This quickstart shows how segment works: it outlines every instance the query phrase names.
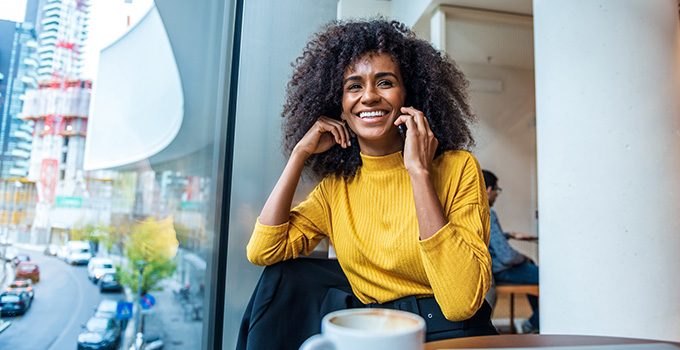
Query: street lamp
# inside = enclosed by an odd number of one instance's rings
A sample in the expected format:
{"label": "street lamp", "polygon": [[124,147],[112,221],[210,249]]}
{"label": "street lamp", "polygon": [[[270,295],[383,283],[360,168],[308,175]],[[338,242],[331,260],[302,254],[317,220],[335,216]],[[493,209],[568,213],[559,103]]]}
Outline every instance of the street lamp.
{"label": "street lamp", "polygon": [[[143,276],[144,270],[147,264],[146,261],[141,260],[136,262],[136,266],[138,270],[139,275],[138,275],[137,298],[137,306],[138,310],[136,314],[136,321],[135,319],[136,327],[136,335],[138,339],[142,333],[142,328],[141,319],[143,288],[142,289],[143,280]],[[141,344],[137,344],[135,341],[136,348],[138,349]]]}

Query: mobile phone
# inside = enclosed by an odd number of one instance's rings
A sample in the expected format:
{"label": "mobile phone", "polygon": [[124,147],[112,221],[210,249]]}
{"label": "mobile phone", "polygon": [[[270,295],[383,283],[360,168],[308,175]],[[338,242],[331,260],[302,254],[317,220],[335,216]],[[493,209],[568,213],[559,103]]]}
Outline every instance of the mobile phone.
{"label": "mobile phone", "polygon": [[402,138],[405,138],[406,136],[406,134],[407,128],[405,124],[401,124],[399,125],[398,126],[398,130]]}

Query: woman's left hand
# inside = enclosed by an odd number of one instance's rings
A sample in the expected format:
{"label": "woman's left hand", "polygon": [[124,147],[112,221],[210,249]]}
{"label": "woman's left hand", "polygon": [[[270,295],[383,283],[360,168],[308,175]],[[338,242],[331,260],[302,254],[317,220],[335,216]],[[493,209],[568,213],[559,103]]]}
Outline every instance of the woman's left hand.
{"label": "woman's left hand", "polygon": [[427,119],[422,112],[412,107],[402,107],[400,112],[405,113],[397,118],[394,123],[397,126],[404,124],[407,128],[404,147],[404,163],[407,170],[412,174],[416,174],[422,172],[429,172],[431,167],[438,144],[438,141],[431,130]]}

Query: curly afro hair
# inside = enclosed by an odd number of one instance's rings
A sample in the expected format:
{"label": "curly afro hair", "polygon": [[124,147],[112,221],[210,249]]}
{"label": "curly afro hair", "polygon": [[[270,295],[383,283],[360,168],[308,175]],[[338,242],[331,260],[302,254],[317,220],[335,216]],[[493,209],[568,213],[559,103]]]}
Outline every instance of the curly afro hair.
{"label": "curly afro hair", "polygon": [[[321,115],[340,120],[343,89],[343,76],[346,69],[367,53],[385,53],[391,55],[399,65],[407,95],[405,105],[421,110],[428,119],[431,128],[439,143],[435,157],[448,150],[468,149],[475,144],[469,126],[475,120],[467,101],[467,80],[447,55],[437,50],[426,41],[416,38],[415,33],[402,23],[379,18],[359,21],[333,21],[314,36],[293,64],[294,72],[288,84],[283,113],[284,149],[288,155]],[[352,142],[352,146],[344,149],[337,144],[325,152],[309,156],[305,167],[314,177],[321,178],[331,174],[348,177],[354,176],[361,165],[358,142]]]}

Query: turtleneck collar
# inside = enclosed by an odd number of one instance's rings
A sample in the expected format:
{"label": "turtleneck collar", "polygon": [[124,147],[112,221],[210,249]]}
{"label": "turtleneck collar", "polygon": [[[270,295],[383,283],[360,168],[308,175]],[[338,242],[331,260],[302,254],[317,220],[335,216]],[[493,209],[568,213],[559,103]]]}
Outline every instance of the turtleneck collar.
{"label": "turtleneck collar", "polygon": [[380,156],[371,156],[360,153],[362,164],[361,169],[365,171],[374,172],[387,171],[397,169],[405,169],[403,156],[402,151],[398,151],[391,154]]}

